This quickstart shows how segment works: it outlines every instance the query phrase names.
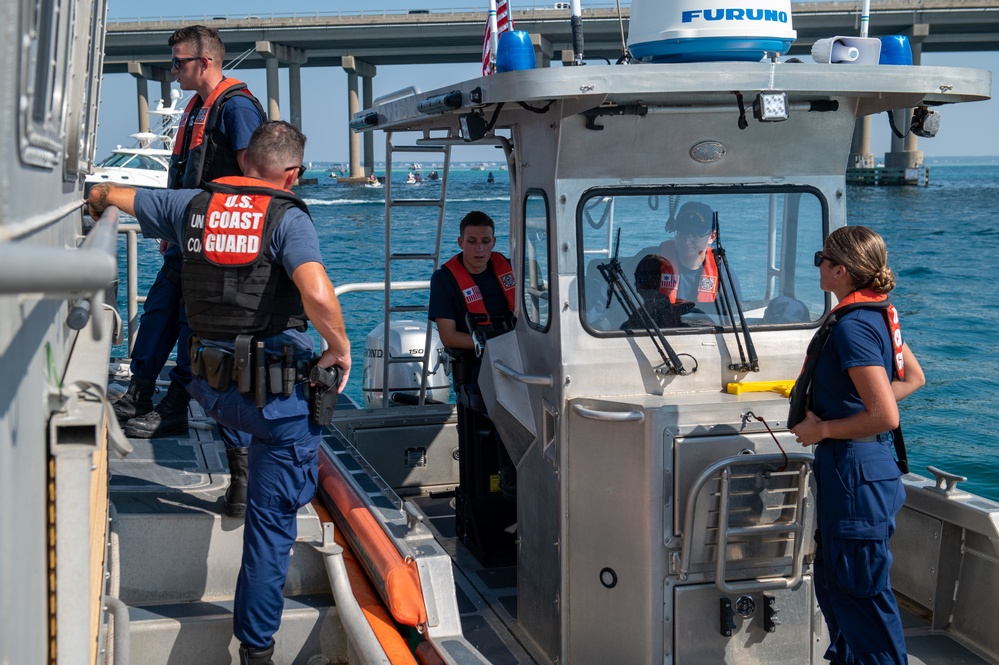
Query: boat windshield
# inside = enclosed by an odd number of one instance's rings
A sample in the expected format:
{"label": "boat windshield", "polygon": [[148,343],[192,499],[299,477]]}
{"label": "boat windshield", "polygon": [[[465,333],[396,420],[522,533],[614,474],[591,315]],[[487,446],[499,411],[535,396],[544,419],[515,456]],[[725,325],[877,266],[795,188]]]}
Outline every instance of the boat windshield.
{"label": "boat windshield", "polygon": [[146,155],[133,153],[114,153],[100,165],[104,167],[125,168],[130,168],[157,171],[168,171],[167,164]]}
{"label": "boat windshield", "polygon": [[[826,312],[827,298],[819,287],[818,273],[813,266],[814,253],[821,249],[827,222],[826,206],[818,192],[809,188],[717,191],[680,191],[676,189],[620,188],[592,190],[581,200],[577,215],[582,317],[585,328],[598,335],[644,330],[653,327],[679,332],[712,328],[757,327],[814,325]],[[641,303],[650,317],[637,308],[634,303]]]}

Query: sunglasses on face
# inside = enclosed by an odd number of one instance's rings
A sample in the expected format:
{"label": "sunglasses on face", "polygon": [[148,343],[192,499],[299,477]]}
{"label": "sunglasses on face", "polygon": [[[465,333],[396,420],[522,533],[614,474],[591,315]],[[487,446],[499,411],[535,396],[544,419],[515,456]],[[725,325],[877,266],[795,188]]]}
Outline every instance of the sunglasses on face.
{"label": "sunglasses on face", "polygon": [[203,58],[206,60],[210,60],[212,59],[207,57],[201,56],[197,56],[193,57],[182,58],[174,57],[171,60],[171,68],[175,69],[179,69],[182,65],[190,61],[199,60]]}
{"label": "sunglasses on face", "polygon": [[829,257],[825,255],[820,251],[816,251],[814,255],[814,267],[820,267],[823,261],[828,260],[832,264],[836,263]]}
{"label": "sunglasses on face", "polygon": [[306,165],[300,165],[298,166],[294,166],[288,167],[284,170],[285,172],[290,171],[296,169],[298,170],[297,177],[299,179],[303,176],[307,169]]}

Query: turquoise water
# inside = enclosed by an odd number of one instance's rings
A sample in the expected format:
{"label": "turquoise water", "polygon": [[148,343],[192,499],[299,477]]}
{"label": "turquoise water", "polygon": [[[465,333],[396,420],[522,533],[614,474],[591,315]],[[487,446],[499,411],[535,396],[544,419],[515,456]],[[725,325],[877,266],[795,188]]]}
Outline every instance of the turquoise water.
{"label": "turquoise water", "polygon": [[[999,433],[999,298],[993,288],[993,268],[999,258],[999,232],[994,221],[999,210],[999,163],[979,166],[933,165],[929,187],[881,188],[849,187],[849,223],[870,226],[885,237],[899,285],[892,297],[902,315],[903,333],[927,374],[927,386],[902,403],[903,422],[912,471],[928,477],[927,464],[970,478],[961,487],[999,501],[999,455],[995,449]],[[319,168],[306,174],[320,181],[296,190],[309,205],[321,238],[323,255],[334,285],[382,280],[384,260],[384,188],[339,185]],[[498,248],[507,254],[506,220],[509,213],[507,172],[494,167],[495,184],[486,183],[487,171],[454,168],[451,173],[442,257],[457,251],[458,221],[467,210],[482,209],[500,223]],[[365,335],[382,320],[382,294],[348,294],[341,298],[355,357],[348,393],[361,401],[361,364]],[[431,251],[433,211],[405,207],[398,212],[392,244],[395,251]],[[147,288],[160,264],[153,241],[140,240],[140,288]],[[429,181],[419,185],[393,185],[393,197],[428,198],[437,196],[440,185]],[[416,263],[392,276],[394,280],[427,279],[425,264]],[[410,296],[410,301],[425,301],[426,292]],[[403,170],[393,182],[403,182]]]}

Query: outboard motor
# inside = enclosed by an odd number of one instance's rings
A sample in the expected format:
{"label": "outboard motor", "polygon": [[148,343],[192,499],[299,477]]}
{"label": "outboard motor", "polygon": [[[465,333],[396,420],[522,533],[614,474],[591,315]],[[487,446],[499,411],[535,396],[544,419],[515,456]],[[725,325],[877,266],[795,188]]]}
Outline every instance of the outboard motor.
{"label": "outboard motor", "polygon": [[[428,321],[400,320],[390,322],[388,352],[390,360],[388,385],[390,405],[415,404],[419,398]],[[364,355],[362,389],[365,408],[378,408],[382,406],[382,396],[384,369],[384,324],[378,324],[366,337]],[[432,330],[426,399],[446,404],[450,394],[450,383],[442,363],[443,347],[436,330]]]}

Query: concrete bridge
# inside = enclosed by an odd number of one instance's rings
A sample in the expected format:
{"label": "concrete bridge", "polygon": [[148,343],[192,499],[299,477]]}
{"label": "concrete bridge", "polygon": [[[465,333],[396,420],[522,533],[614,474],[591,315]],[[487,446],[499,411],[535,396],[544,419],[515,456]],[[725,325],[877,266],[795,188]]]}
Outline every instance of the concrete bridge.
{"label": "concrete bridge", "polygon": [[[217,28],[226,44],[229,58],[248,53],[240,68],[266,68],[268,116],[279,119],[279,67],[288,68],[289,121],[301,127],[301,67],[342,67],[348,75],[346,96],[350,115],[372,103],[372,81],[379,65],[475,62],[480,61],[485,11],[436,9],[395,12],[367,10],[254,16],[216,15],[173,17],[165,19],[109,22],[106,42],[105,73],[129,72],[136,77],[139,131],[148,131],[148,80],[160,81],[164,98],[168,100],[170,83],[168,37],[176,28],[198,22]],[[922,51],[999,51],[999,0],[889,0],[872,3],[869,35],[906,34],[912,46],[914,64],[919,64]],[[807,56],[815,40],[826,37],[859,34],[860,1],[799,3],[792,4],[792,24],[798,35],[790,54]],[[549,66],[553,58],[569,64],[574,58],[568,11],[549,7],[513,11],[516,28],[530,32],[540,66]],[[619,17],[615,6],[584,9],[584,58],[616,61],[623,53],[622,34],[627,36],[629,8]],[[887,166],[901,168],[921,162],[914,135],[901,139],[893,138]],[[360,137],[352,134],[350,148],[350,173],[355,178],[371,172],[373,149],[370,134],[364,136],[364,168],[362,172]],[[869,154],[869,122],[859,122],[852,159],[858,166],[874,159]],[[908,120],[898,119],[900,127],[908,127]]]}

